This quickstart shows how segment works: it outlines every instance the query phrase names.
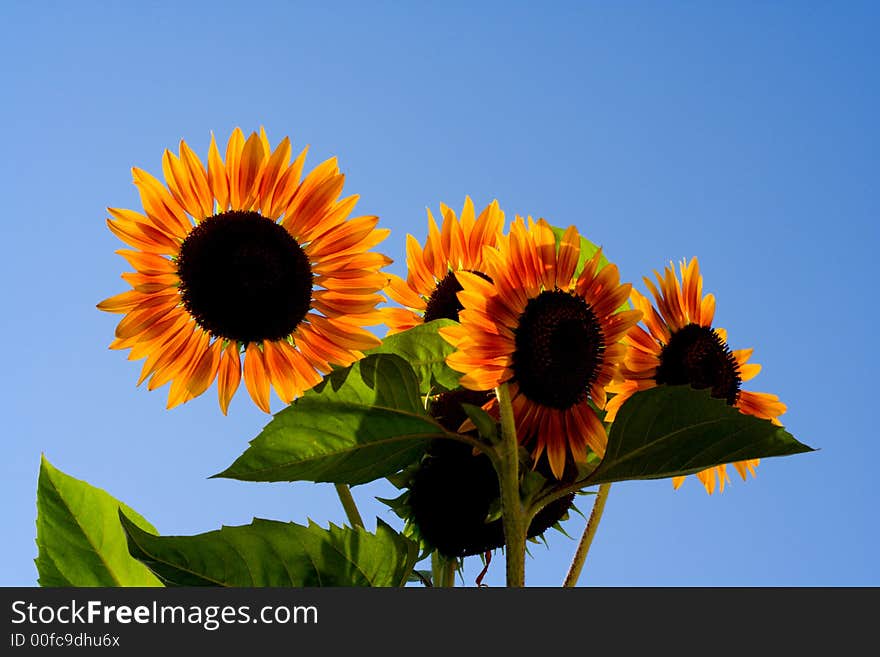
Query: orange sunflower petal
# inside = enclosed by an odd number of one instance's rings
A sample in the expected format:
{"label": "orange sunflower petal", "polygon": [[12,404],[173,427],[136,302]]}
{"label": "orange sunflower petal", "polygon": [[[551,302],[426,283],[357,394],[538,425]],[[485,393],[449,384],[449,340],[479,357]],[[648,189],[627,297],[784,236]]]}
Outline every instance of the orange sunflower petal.
{"label": "orange sunflower petal", "polygon": [[222,340],[215,340],[208,350],[203,354],[193,371],[187,384],[188,392],[194,397],[198,396],[205,392],[213,382],[218,372],[219,364],[222,353]]}
{"label": "orange sunflower petal", "polygon": [[208,164],[208,181],[212,195],[216,200],[217,208],[219,212],[225,212],[229,206],[230,195],[229,194],[229,184],[226,171],[226,167],[221,159],[213,132],[212,131],[209,149]]}
{"label": "orange sunflower petal", "polygon": [[218,367],[218,389],[219,403],[224,416],[228,413],[229,403],[240,385],[241,375],[241,364],[238,343],[231,340],[222,354]]}
{"label": "orange sunflower petal", "polygon": [[295,382],[293,367],[279,343],[272,341],[264,341],[263,346],[264,361],[268,378],[279,397],[286,404],[290,404],[299,392],[298,387]]}
{"label": "orange sunflower petal", "polygon": [[247,140],[242,148],[238,171],[237,186],[233,188],[238,195],[233,194],[233,205],[243,210],[250,210],[257,202],[259,178],[266,155],[263,142],[258,133],[252,133]]}
{"label": "orange sunflower petal", "polygon": [[255,343],[251,342],[247,346],[244,358],[243,375],[246,388],[255,404],[266,413],[270,413],[270,378],[263,357],[263,353]]}
{"label": "orange sunflower petal", "polygon": [[191,228],[191,223],[186,217],[184,209],[173,197],[169,191],[154,177],[145,171],[138,168],[132,168],[134,183],[138,188],[143,206],[147,215],[158,228],[170,235],[181,239],[186,236]]}

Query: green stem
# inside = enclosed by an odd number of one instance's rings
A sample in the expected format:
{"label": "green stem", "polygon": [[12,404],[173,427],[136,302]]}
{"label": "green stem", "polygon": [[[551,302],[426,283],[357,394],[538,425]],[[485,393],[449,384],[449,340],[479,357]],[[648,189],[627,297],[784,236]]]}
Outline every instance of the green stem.
{"label": "green stem", "polygon": [[457,563],[455,559],[448,559],[440,555],[436,550],[431,554],[432,566],[432,579],[434,587],[443,587],[450,588],[455,586],[455,581],[456,567]]}
{"label": "green stem", "polygon": [[457,566],[456,560],[446,560],[445,565],[444,582],[443,580],[442,587],[451,588],[455,587],[456,564]]}
{"label": "green stem", "polygon": [[600,485],[592,511],[574,556],[563,585],[565,587],[572,587],[576,586],[592,542],[598,528],[605,506],[611,485],[611,483]]}
{"label": "green stem", "polygon": [[440,587],[445,578],[444,575],[444,560],[436,550],[431,553],[431,574],[432,586],[436,587]]}
{"label": "green stem", "polygon": [[499,447],[497,467],[501,492],[502,516],[505,536],[507,583],[507,587],[525,587],[525,577],[526,519],[519,488],[519,447],[516,432],[515,420],[509,390],[505,383],[495,389],[499,404],[502,439]]}
{"label": "green stem", "polygon": [[349,521],[353,527],[364,528],[364,524],[348,485],[344,484],[335,484],[335,488],[344,510]]}

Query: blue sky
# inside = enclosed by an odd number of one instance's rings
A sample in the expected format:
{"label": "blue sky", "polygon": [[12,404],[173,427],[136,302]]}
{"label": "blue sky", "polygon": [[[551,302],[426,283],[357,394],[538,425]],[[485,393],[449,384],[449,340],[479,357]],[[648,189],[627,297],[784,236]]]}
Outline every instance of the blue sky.
{"label": "blue sky", "polygon": [[[164,534],[190,534],[251,521],[252,517],[343,522],[332,486],[308,484],[258,484],[206,479],[233,461],[268,420],[241,391],[223,418],[214,391],[168,412],[165,392],[134,388],[140,367],[108,348],[117,318],[95,310],[97,301],[126,289],[119,242],[105,227],[106,207],[139,207],[129,168],[137,166],[161,176],[161,153],[184,139],[204,158],[212,130],[223,140],[236,125],[248,132],[265,125],[273,144],[288,134],[296,146],[311,145],[308,167],[336,154],[361,213],[378,214],[393,233],[380,249],[395,259],[390,271],[405,274],[405,233],[425,237],[425,207],[460,206],[468,193],[480,208],[496,197],[507,214],[542,216],[557,225],[575,224],[617,263],[624,279],[635,282],[672,259],[697,256],[733,348],[755,347],[754,359],[765,367],[750,388],[776,393],[789,405],[785,426],[817,453],[763,461],[756,477],[709,498],[693,478],[675,493],[669,481],[616,483],[581,583],[602,586],[879,585],[876,468],[876,307],[871,290],[877,279],[879,153],[876,3],[552,3],[538,10],[533,3],[198,3],[6,3],[0,8],[0,68],[5,101],[0,106],[5,156],[0,162],[5,209],[2,225],[2,341],[7,374],[2,379],[4,457],[0,462],[5,538],[0,549],[0,585],[34,585],[35,490],[40,453],[68,473],[103,488],[144,514]],[[563,579],[576,541],[553,534],[526,565],[529,585],[555,586]],[[354,488],[365,515],[397,522],[372,496],[390,491],[378,484]],[[500,557],[485,580],[493,586],[504,581]],[[585,522],[575,516],[566,529],[576,538]],[[465,567],[465,584],[472,584],[479,564]]]}

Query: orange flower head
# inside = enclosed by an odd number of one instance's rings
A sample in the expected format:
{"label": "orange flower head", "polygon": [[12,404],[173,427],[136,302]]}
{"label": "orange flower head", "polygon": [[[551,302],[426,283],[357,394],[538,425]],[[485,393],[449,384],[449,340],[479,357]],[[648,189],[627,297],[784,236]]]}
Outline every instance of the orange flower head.
{"label": "orange flower head", "polygon": [[458,320],[458,314],[462,307],[456,295],[462,289],[456,277],[456,272],[467,271],[484,276],[483,247],[496,245],[503,229],[504,215],[496,200],[491,203],[476,217],[472,199],[466,197],[460,218],[447,205],[441,204],[442,226],[438,227],[432,213],[428,210],[428,235],[423,248],[413,235],[407,235],[407,262],[408,272],[406,280],[392,274],[386,293],[403,308],[386,307],[384,311],[389,334],[400,332],[426,322],[442,318]]}
{"label": "orange flower head", "polygon": [[376,229],[377,216],[349,217],[359,197],[340,198],[344,180],[333,157],[302,178],[306,148],[291,162],[292,146],[287,137],[272,150],[264,129],[247,137],[236,127],[228,141],[223,159],[212,134],[206,167],[183,140],[178,155],[166,150],[163,159],[164,184],[138,167],[132,170],[143,206],[142,211],[109,208],[109,229],[131,248],[118,251],[136,271],[121,274],[132,289],[98,303],[100,310],[122,314],[111,349],[130,349],[129,360],[145,358],[138,384],[147,379],[150,391],[170,382],[169,409],[204,393],[216,379],[221,409],[225,415],[242,378],[254,402],[268,414],[271,387],[286,404],[319,382],[333,364],[345,366],[363,356],[363,351],[380,343],[364,326],[382,322],[377,306],[388,277],[379,271],[392,260],[369,250],[388,236],[387,229]]}
{"label": "orange flower head", "polygon": [[[732,350],[728,346],[726,330],[712,326],[715,310],[715,297],[711,294],[702,295],[703,282],[697,259],[693,258],[689,263],[679,263],[680,281],[674,265],[667,266],[662,274],[655,272],[657,284],[647,278],[643,279],[654,298],[654,305],[634,289],[631,295],[633,305],[642,311],[645,328],[634,326],[626,336],[627,352],[622,372],[625,379],[609,386],[608,391],[614,394],[606,406],[606,421],[613,421],[622,404],[638,391],[651,388],[661,384],[678,385],[687,384],[699,389],[711,389],[712,396],[724,400],[744,413],[780,424],[778,419],[787,409],[776,395],[741,390],[742,383],[755,377],[761,369],[760,365],[748,362],[754,349]],[[729,481],[725,464],[701,471],[696,475],[710,495],[718,482],[720,492]],[[753,459],[732,463],[744,480],[750,471],[754,477],[759,460]],[[673,477],[673,486],[678,489],[686,477]]]}
{"label": "orange flower head", "polygon": [[554,477],[561,478],[567,462],[586,462],[588,448],[602,457],[607,441],[605,430],[593,407],[605,407],[605,387],[618,377],[618,366],[626,351],[620,340],[642,315],[640,311],[618,311],[627,298],[632,286],[620,283],[616,265],[600,267],[601,249],[596,252],[575,275],[581,248],[580,236],[573,226],[566,231],[558,247],[551,227],[543,219],[526,223],[518,216],[508,235],[499,240],[498,248],[483,248],[486,278],[466,271],[456,273],[463,290],[457,294],[462,306],[460,325],[441,329],[441,335],[457,349],[446,359],[450,367],[462,373],[461,385],[472,390],[487,390],[508,383],[520,442],[530,447],[535,464],[545,453]]}

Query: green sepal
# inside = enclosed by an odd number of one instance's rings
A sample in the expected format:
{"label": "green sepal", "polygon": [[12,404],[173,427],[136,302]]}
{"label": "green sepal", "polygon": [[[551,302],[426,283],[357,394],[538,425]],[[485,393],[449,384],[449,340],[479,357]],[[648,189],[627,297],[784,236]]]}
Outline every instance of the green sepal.
{"label": "green sepal", "polygon": [[420,583],[426,587],[429,588],[433,587],[432,576],[432,571],[421,569],[415,569],[410,575],[408,581]]}

